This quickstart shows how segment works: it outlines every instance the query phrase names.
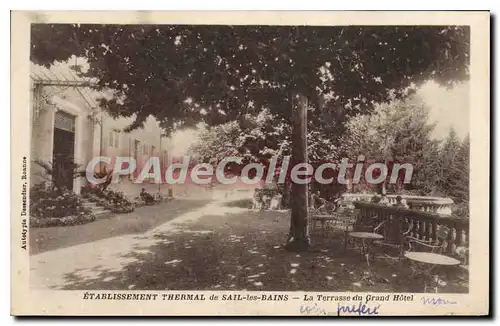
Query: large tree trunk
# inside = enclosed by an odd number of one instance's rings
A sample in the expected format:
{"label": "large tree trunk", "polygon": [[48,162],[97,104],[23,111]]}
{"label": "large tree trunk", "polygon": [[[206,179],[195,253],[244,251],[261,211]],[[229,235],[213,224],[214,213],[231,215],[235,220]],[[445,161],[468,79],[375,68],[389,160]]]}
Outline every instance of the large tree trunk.
{"label": "large tree trunk", "polygon": [[[309,240],[307,219],[308,211],[308,184],[298,184],[292,181],[291,216],[290,232],[286,247],[290,251],[306,251],[310,244]],[[292,149],[291,168],[300,163],[307,163],[307,98],[302,95],[298,95],[293,98],[293,104]]]}

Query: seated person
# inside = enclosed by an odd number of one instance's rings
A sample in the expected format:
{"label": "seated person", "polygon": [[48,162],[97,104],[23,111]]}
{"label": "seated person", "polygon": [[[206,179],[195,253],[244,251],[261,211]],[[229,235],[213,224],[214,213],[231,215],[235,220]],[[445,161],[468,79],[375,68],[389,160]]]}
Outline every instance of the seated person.
{"label": "seated person", "polygon": [[389,204],[389,199],[388,199],[386,194],[382,194],[381,197],[380,202],[379,200],[378,204],[387,205]]}
{"label": "seated person", "polygon": [[312,192],[310,196],[310,200],[309,204],[311,209],[315,209],[321,206],[322,205],[321,201],[320,192],[318,191],[314,192]]}
{"label": "seated person", "polygon": [[145,188],[142,188],[140,194],[140,198],[147,204],[151,204],[155,202],[155,200],[153,196],[145,191]]}
{"label": "seated person", "polygon": [[404,202],[403,201],[402,197],[398,195],[396,198],[396,203],[392,206],[397,207],[408,208],[407,204]]}
{"label": "seated person", "polygon": [[252,209],[255,210],[262,210],[263,208],[264,203],[263,202],[263,197],[262,190],[258,188],[255,188],[252,200]]}
{"label": "seated person", "polygon": [[270,203],[270,210],[281,210],[282,208],[282,195],[278,193],[279,194],[274,195],[271,200]]}
{"label": "seated person", "polygon": [[269,209],[272,197],[268,194],[263,194],[262,197],[262,209]]}

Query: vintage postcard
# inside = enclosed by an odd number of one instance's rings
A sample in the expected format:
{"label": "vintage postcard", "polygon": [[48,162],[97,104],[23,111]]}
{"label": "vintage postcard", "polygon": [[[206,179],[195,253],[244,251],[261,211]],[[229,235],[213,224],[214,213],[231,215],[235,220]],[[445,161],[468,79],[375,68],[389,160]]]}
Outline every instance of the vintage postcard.
{"label": "vintage postcard", "polygon": [[197,316],[205,315],[302,316],[488,315],[489,311],[489,181],[490,12],[120,12],[12,12],[12,100],[11,205],[12,315],[136,315]]}

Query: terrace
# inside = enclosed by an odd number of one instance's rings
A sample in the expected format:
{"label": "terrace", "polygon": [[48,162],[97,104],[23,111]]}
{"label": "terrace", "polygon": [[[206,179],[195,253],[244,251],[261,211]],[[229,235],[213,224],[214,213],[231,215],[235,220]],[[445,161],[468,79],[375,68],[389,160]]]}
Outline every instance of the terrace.
{"label": "terrace", "polygon": [[[177,212],[174,208],[176,201],[156,207],[144,207],[139,214],[149,216],[148,210],[154,210],[157,215],[169,208],[172,220],[164,226],[146,233],[99,240],[32,256],[34,279],[43,278],[43,285],[55,289],[105,289],[122,290],[131,289],[156,290],[161,289],[180,290],[317,291],[344,292],[424,292],[427,276],[413,262],[403,257],[399,259],[385,259],[383,255],[377,255],[368,264],[356,248],[349,246],[345,250],[341,229],[332,229],[329,233],[311,232],[311,247],[307,252],[294,253],[286,251],[283,246],[290,223],[289,211],[257,211],[249,209],[251,202],[247,199],[226,201],[218,200],[192,211]],[[447,226],[454,231],[445,245],[447,255],[455,257],[454,249],[467,243],[468,222],[440,216],[434,213],[407,210],[367,203],[357,203],[361,220],[376,216],[381,220],[405,221],[411,224],[412,235],[420,239],[438,239],[438,226]],[[440,275],[439,293],[468,293],[468,270],[465,261],[459,266],[437,266],[432,272]],[[93,223],[74,227],[91,230]],[[110,249],[105,252],[95,250],[104,247]],[[80,234],[82,230],[74,232]]]}

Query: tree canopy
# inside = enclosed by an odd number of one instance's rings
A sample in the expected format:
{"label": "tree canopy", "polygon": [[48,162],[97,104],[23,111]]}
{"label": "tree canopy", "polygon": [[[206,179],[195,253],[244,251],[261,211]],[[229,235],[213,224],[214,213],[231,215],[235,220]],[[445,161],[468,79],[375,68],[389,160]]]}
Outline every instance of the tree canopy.
{"label": "tree canopy", "polygon": [[192,146],[190,150],[199,159],[206,162],[216,163],[229,156],[237,156],[243,158],[243,164],[250,162],[258,162],[277,154],[280,149],[284,149],[289,147],[288,143],[290,138],[290,126],[284,123],[284,121],[270,114],[269,110],[265,109],[256,114],[247,114],[240,119],[214,126],[204,125],[200,130],[199,136],[197,140]]}
{"label": "tree canopy", "polygon": [[[268,109],[264,109],[256,114],[247,114],[241,119],[214,126],[205,125],[200,131],[198,139],[189,150],[200,160],[206,162],[217,163],[229,156],[237,156],[242,158],[242,165],[251,162],[266,162],[273,156],[291,155],[291,127],[286,120],[270,113]],[[330,162],[338,159],[338,149],[339,137],[331,133],[326,126],[310,121],[311,128],[307,132],[309,161],[314,167],[325,162]]]}
{"label": "tree canopy", "polygon": [[[247,114],[258,113],[265,108],[292,126],[292,159],[295,164],[307,161],[307,150],[305,120],[323,123],[337,141],[340,137],[345,120],[358,114],[369,112],[374,105],[406,96],[418,85],[430,79],[446,86],[469,77],[469,26],[320,26],[133,25],[45,24],[34,24],[32,28],[31,60],[36,64],[49,65],[56,60],[66,60],[73,55],[87,58],[90,66],[86,74],[97,79],[99,88],[113,89],[116,97],[110,100],[103,98],[100,104],[113,116],[135,116],[135,121],[129,126],[128,131],[140,127],[149,116],[154,116],[169,135],[174,130],[203,122],[213,125],[242,120]],[[289,248],[304,248],[308,246],[307,233],[307,186],[293,183],[292,188],[293,197],[289,243],[298,243]]]}
{"label": "tree canopy", "polygon": [[441,169],[440,187],[445,194],[453,198],[455,202],[463,202],[468,203],[469,195],[469,135],[462,140],[460,140],[455,131],[456,130],[451,129],[442,147],[439,158]]}
{"label": "tree canopy", "polygon": [[66,60],[73,55],[86,57],[91,65],[87,75],[98,78],[98,87],[114,89],[117,98],[110,100],[102,99],[102,105],[114,116],[136,116],[136,120],[129,129],[138,128],[150,114],[159,120],[167,133],[184,126],[192,126],[200,121],[217,124],[237,119],[248,113],[257,112],[266,107],[279,116],[289,119],[291,114],[291,99],[296,93],[308,97],[315,116],[328,121],[336,121],[367,110],[375,103],[406,95],[408,88],[431,78],[445,85],[467,78],[469,59],[469,28],[458,26],[343,26],[327,27],[305,26],[128,25],[51,24],[33,24],[32,29],[31,61],[47,66],[56,60]]}
{"label": "tree canopy", "polygon": [[414,174],[410,185],[397,184],[398,190],[404,186],[408,189],[413,189],[420,180],[425,177],[421,172],[427,172],[426,167],[427,162],[426,157],[438,142],[430,137],[435,125],[429,122],[429,109],[420,97],[413,96],[403,100],[396,100],[387,104],[377,105],[371,114],[359,115],[349,120],[346,125],[347,131],[343,136],[342,145],[342,153],[354,161],[362,154],[365,158],[365,164],[376,162],[385,163],[389,168],[387,179],[391,179],[391,168],[394,163],[409,163],[413,166]]}

